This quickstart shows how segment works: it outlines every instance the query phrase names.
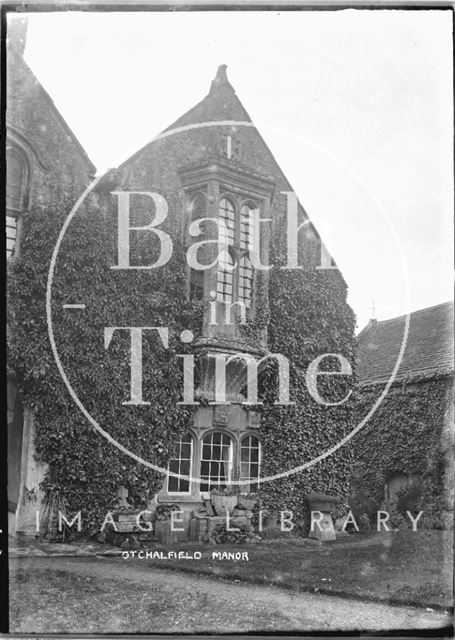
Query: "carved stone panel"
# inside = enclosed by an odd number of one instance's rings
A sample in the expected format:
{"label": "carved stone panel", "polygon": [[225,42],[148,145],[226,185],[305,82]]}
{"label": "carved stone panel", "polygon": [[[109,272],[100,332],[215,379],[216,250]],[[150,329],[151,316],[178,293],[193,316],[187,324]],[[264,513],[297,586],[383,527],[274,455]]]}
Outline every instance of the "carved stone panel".
{"label": "carved stone panel", "polygon": [[260,416],[257,412],[253,411],[252,412],[250,409],[248,418],[249,426],[252,428],[258,429],[260,425]]}
{"label": "carved stone panel", "polygon": [[230,407],[227,405],[216,405],[214,408],[214,424],[218,426],[227,426],[228,424]]}

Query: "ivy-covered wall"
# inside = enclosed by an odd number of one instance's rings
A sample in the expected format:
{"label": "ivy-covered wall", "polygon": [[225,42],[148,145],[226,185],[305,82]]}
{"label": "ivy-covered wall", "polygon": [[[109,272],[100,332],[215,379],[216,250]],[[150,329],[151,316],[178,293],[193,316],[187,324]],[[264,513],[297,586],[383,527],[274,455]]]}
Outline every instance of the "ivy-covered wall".
{"label": "ivy-covered wall", "polygon": [[[62,244],[56,266],[52,294],[53,323],[58,354],[75,391],[87,410],[122,444],[144,458],[165,468],[174,440],[192,424],[192,409],[178,404],[182,389],[181,361],[174,356],[190,348],[175,340],[181,330],[191,328],[197,337],[201,324],[202,302],[188,302],[185,295],[183,253],[164,269],[139,272],[112,271],[113,238],[99,207],[89,207],[73,220]],[[62,193],[59,201],[45,209],[36,208],[25,215],[22,259],[12,264],[9,280],[9,305],[11,328],[9,367],[14,373],[25,404],[34,410],[36,421],[36,450],[49,469],[44,486],[49,495],[57,494],[69,513],[82,509],[85,524],[96,527],[115,502],[118,485],[127,485],[134,503],[144,507],[161,485],[161,476],[121,453],[96,432],[78,410],[63,383],[51,353],[46,324],[45,291],[51,252],[69,204]],[[352,363],[354,317],[345,300],[346,286],[337,271],[319,271],[308,265],[301,271],[273,270],[270,281],[269,350],[287,356],[291,364],[291,399],[296,404],[286,408],[275,406],[276,372],[271,365],[260,379],[264,404],[261,413],[261,433],[264,459],[262,475],[278,473],[294,468],[324,452],[352,428],[352,400],[335,407],[320,406],[307,392],[305,374],[310,361],[322,353],[341,353]],[[294,509],[297,521],[305,509],[304,493],[318,490],[346,496],[351,458],[348,446],[304,472],[261,486],[264,505],[271,509]],[[152,404],[133,408],[120,405],[129,396],[129,336],[116,336],[107,351],[104,346],[104,326],[168,326],[171,348],[165,351],[153,335],[145,339],[144,353],[148,363],[143,372],[144,398]],[[329,377],[319,382],[319,391],[330,403],[346,397],[349,385],[345,378]],[[84,312],[62,310],[63,303],[82,302],[87,306]]]}
{"label": "ivy-covered wall", "polygon": [[[6,81],[8,88],[6,111],[7,143],[21,159],[23,170],[23,200],[24,218],[33,218],[34,211],[45,210],[56,217],[50,225],[48,242],[55,238],[56,226],[69,212],[75,201],[86,186],[95,170],[92,164],[48,95],[23,59],[26,20],[17,17],[8,24]],[[42,493],[38,488],[46,466],[37,457],[34,450],[35,432],[33,410],[26,402],[40,396],[38,390],[25,398],[16,393],[16,382],[24,389],[21,369],[16,369],[17,362],[12,358],[8,363],[8,389],[10,397],[16,400],[8,407],[10,415],[7,432],[9,468],[8,497],[9,501],[8,524],[10,533],[33,533],[35,524],[35,510],[40,504]],[[28,253],[20,276],[15,274],[16,265],[8,265],[8,284],[15,293],[8,299],[8,334],[13,342],[22,335],[22,363],[26,363],[28,355],[47,339],[44,315],[36,325],[33,317],[37,306],[41,314],[45,314],[42,293],[46,277],[41,261],[46,256],[49,260],[49,251],[38,258],[37,249],[29,235],[35,233],[26,220],[24,229],[20,217],[18,224],[14,260],[21,260],[23,239]],[[45,362],[31,358],[29,377],[36,381]],[[22,311],[24,305],[34,308]],[[22,444],[21,448],[15,447],[14,442]]]}
{"label": "ivy-covered wall", "polygon": [[[182,398],[182,361],[176,357],[192,348],[177,339],[183,329],[191,329],[197,339],[202,326],[202,302],[188,302],[185,291],[184,255],[177,239],[183,237],[178,167],[217,151],[220,136],[214,127],[181,133],[161,140],[138,153],[118,171],[124,189],[158,190],[169,203],[169,218],[163,227],[173,235],[174,257],[164,268],[140,271],[112,270],[115,242],[115,203],[96,193],[71,222],[59,251],[52,290],[52,313],[56,346],[64,369],[77,396],[93,417],[122,445],[152,463],[166,468],[174,441],[191,426],[194,408],[177,404]],[[70,514],[82,510],[84,526],[96,529],[115,502],[118,485],[127,485],[132,503],[144,507],[161,486],[161,476],[122,453],[94,430],[74,403],[58,371],[51,349],[46,324],[45,295],[51,254],[59,232],[81,189],[50,179],[51,199],[33,203],[23,220],[23,241],[20,259],[9,267],[9,367],[16,380],[25,405],[33,410],[36,423],[36,451],[48,468],[43,488]],[[354,368],[354,315],[346,301],[346,285],[338,270],[317,270],[317,234],[310,224],[300,235],[301,260],[305,268],[291,271],[279,269],[286,261],[286,197],[279,192],[292,190],[255,128],[249,127],[234,132],[243,148],[242,161],[270,176],[277,186],[270,213],[273,218],[270,263],[276,265],[269,274],[268,301],[245,330],[253,342],[266,325],[269,351],[285,355],[291,363],[291,400],[296,403],[286,408],[274,405],[277,387],[276,371],[271,363],[261,375],[261,433],[263,456],[262,476],[289,471],[325,452],[353,429],[353,396],[338,406],[322,406],[308,393],[305,377],[309,362],[326,352],[344,355]],[[307,527],[305,493],[320,491],[346,496],[351,458],[349,445],[307,471],[261,485],[261,500],[269,510],[292,509],[303,530]],[[115,326],[169,327],[170,349],[164,349],[153,332],[144,337],[143,391],[147,405],[133,407],[121,405],[129,396],[129,335],[116,332],[107,350],[104,343],[104,328]],[[231,86],[224,86],[207,98],[209,112],[202,121],[247,118]],[[319,393],[329,402],[343,401],[352,386],[353,376],[328,376],[318,382]],[[64,303],[84,303],[85,310],[63,310]],[[334,368],[340,364],[328,358],[321,367]],[[260,287],[267,286],[267,277],[259,277]]]}
{"label": "ivy-covered wall", "polygon": [[[434,527],[446,526],[452,510],[453,454],[452,411],[453,377],[445,375],[427,379],[408,379],[395,383],[378,409],[362,431],[353,440],[354,465],[351,492],[353,503],[359,495],[363,503],[373,509],[383,506],[385,484],[391,475],[398,472],[408,475],[412,483],[397,505],[404,514],[408,508],[411,512],[424,510],[419,526]],[[360,390],[357,412],[359,420],[364,416],[383,389],[383,385],[369,385]]]}
{"label": "ivy-covered wall", "polygon": [[[269,291],[270,319],[268,330],[268,346],[270,351],[284,354],[290,361],[291,399],[296,404],[283,408],[273,404],[277,397],[276,369],[269,367],[261,380],[265,403],[261,411],[261,434],[263,450],[262,476],[284,473],[311,461],[338,443],[354,426],[354,394],[344,401],[355,384],[354,345],[355,314],[346,302],[346,284],[338,270],[321,270],[314,267],[317,263],[313,254],[307,252],[304,269],[290,271],[277,268],[271,272]],[[260,493],[262,506],[272,512],[288,509],[294,513],[294,522],[300,531],[306,533],[309,525],[309,515],[305,495],[314,492],[328,493],[342,498],[347,496],[352,458],[349,444],[320,462],[300,472],[290,474],[281,479],[261,484]],[[306,375],[309,363],[321,354],[341,354],[352,366],[352,376],[319,376],[317,386],[320,396],[328,403],[341,403],[334,406],[326,406],[318,403],[308,390]],[[272,253],[272,261],[278,266],[284,265],[285,247],[284,226],[277,226]],[[339,370],[340,364],[336,359],[327,358],[320,363],[323,370]]]}
{"label": "ivy-covered wall", "polygon": [[[111,271],[112,238],[100,210],[88,207],[70,226],[61,247],[52,289],[52,315],[57,350],[63,367],[76,394],[89,412],[120,443],[150,462],[166,468],[172,444],[191,422],[192,408],[180,406],[182,383],[181,364],[174,354],[185,353],[185,345],[176,343],[176,337],[182,329],[200,326],[197,303],[186,302],[182,260],[175,259],[174,267],[162,272]],[[106,511],[114,506],[118,485],[128,486],[132,502],[143,507],[161,485],[160,475],[121,453],[90,425],[75,404],[62,380],[51,351],[46,322],[45,293],[51,253],[68,210],[63,193],[58,203],[45,209],[36,208],[25,215],[23,222],[23,250],[21,259],[11,264],[9,276],[9,296],[10,332],[8,365],[17,382],[24,404],[34,410],[36,425],[35,451],[48,466],[44,487],[48,495],[57,496],[69,514],[82,508],[84,525],[96,527],[103,521]],[[125,334],[115,335],[108,350],[104,348],[104,326],[169,326],[169,350],[163,349],[153,332],[144,338],[144,356],[148,364],[143,373],[144,398],[151,404],[134,407],[121,405],[129,396],[129,337]],[[66,311],[61,306],[77,301],[87,305],[84,311]]]}

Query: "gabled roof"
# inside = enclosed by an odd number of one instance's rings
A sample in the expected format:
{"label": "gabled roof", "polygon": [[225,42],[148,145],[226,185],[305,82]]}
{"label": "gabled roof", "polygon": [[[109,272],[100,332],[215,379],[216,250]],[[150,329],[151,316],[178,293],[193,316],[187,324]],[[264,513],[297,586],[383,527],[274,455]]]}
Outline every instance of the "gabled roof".
{"label": "gabled roof", "polygon": [[[198,103],[187,111],[163,131],[159,136],[169,131],[195,124],[200,124],[206,122],[226,122],[233,121],[253,123],[248,113],[237,96],[235,90],[227,78],[226,65],[220,65],[216,75],[211,84],[209,93]],[[268,146],[255,126],[252,127],[260,138],[274,162],[276,170],[281,175],[289,190],[293,191],[292,187],[274,157]],[[129,164],[134,159],[138,157],[153,144],[154,139],[132,155],[119,166],[118,170]],[[300,207],[307,219],[309,217],[299,201]],[[319,238],[318,232],[311,223],[313,229]]]}
{"label": "gabled roof", "polygon": [[[67,134],[68,135],[79,152],[81,157],[85,162],[87,166],[89,176],[94,176],[96,172],[96,168],[90,159],[86,151],[68,124],[58,109],[50,96],[38,80],[37,81],[41,93],[51,109],[59,121],[62,127]],[[24,61],[24,63],[28,68],[29,72],[34,75],[32,71]]]}
{"label": "gabled roof", "polygon": [[[454,315],[453,302],[449,302],[411,313],[408,337],[404,353],[396,379],[428,377],[452,372],[454,368]],[[357,361],[357,371],[360,384],[386,382],[390,377],[398,357],[404,334],[406,315],[388,320],[380,321],[371,320],[358,336]]]}
{"label": "gabled roof", "polygon": [[[68,135],[78,152],[80,157],[86,165],[88,175],[93,176],[96,172],[96,168],[89,158],[87,153],[63,117],[50,96],[41,84],[31,69],[22,57],[12,50],[9,57],[14,59],[14,64],[22,66],[23,73],[27,74],[32,84],[40,93],[48,108],[55,116],[59,122],[64,132]],[[10,121],[10,115],[7,111],[7,127],[14,126]]]}
{"label": "gabled roof", "polygon": [[[198,103],[191,108],[165,129],[156,137],[158,138],[167,132],[191,125],[209,122],[235,121],[252,123],[251,119],[237,96],[233,87],[227,78],[226,69],[226,65],[221,65],[214,80],[212,81],[209,93]],[[120,169],[142,154],[154,143],[155,139],[153,139],[141,148],[121,164],[117,169]]]}
{"label": "gabled roof", "polygon": [[[216,75],[211,84],[209,92],[201,101],[191,108],[163,131],[159,135],[136,152],[111,172],[119,172],[146,153],[154,142],[168,132],[178,129],[208,122],[228,123],[233,122],[247,122],[255,132],[256,136],[260,139],[273,163],[275,175],[279,175],[283,183],[283,190],[290,191],[294,190],[276,160],[272,152],[258,130],[255,126],[228,79],[226,71],[226,65],[220,65]],[[315,227],[305,209],[299,201],[298,203],[299,211],[308,222],[317,239],[321,239],[319,232]],[[332,259],[332,264],[336,266],[336,262]]]}
{"label": "gabled roof", "polygon": [[226,65],[220,65],[216,75],[211,84],[209,93],[198,103],[177,119],[175,122],[165,129],[165,131],[171,130],[186,125],[212,121],[235,120],[243,122],[252,122],[251,118],[237,96],[234,88],[227,78]]}
{"label": "gabled roof", "polygon": [[[227,65],[223,64],[219,66],[217,73],[211,84],[209,92],[205,98],[181,116],[175,122],[165,129],[165,132],[185,126],[207,122],[212,122],[234,121],[251,123],[257,135],[261,140],[273,160],[276,172],[280,174],[289,192],[294,190],[276,160],[272,152],[254,124],[227,77]],[[309,220],[309,216],[299,200],[299,207],[305,218]],[[319,239],[320,235],[311,221],[309,221],[311,228]]]}
{"label": "gabled roof", "polygon": [[[75,146],[84,162],[86,163],[88,174],[93,176],[96,172],[96,168],[89,158],[87,153],[75,135],[47,92],[24,59],[24,53],[27,37],[28,21],[26,17],[19,14],[14,16],[8,16],[13,19],[8,20],[7,37],[7,53],[8,57],[14,59],[14,65],[21,65],[22,70],[30,80],[33,86],[37,87],[48,107],[56,117],[64,130]],[[9,73],[16,73],[18,69],[14,69]]]}

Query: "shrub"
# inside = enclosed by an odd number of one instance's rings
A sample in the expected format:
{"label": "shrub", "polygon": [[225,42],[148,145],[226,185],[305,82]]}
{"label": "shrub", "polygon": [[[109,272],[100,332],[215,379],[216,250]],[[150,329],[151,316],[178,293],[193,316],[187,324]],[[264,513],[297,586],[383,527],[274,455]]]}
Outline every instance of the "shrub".
{"label": "shrub", "polygon": [[422,485],[420,481],[414,481],[407,487],[398,492],[397,510],[401,515],[406,516],[406,512],[409,511],[415,517],[420,510],[420,506],[422,497]]}
{"label": "shrub", "polygon": [[255,533],[252,525],[244,525],[233,531],[227,530],[226,525],[224,524],[219,524],[214,529],[210,538],[217,544],[221,544],[228,543],[239,544],[255,542],[259,542],[261,538],[258,534]]}
{"label": "shrub", "polygon": [[155,511],[155,520],[171,520],[171,513],[173,512],[182,511],[178,504],[159,504]]}
{"label": "shrub", "polygon": [[373,497],[363,490],[357,490],[349,499],[349,507],[358,523],[360,519],[364,514],[371,520],[376,518],[377,511],[380,507],[379,503]]}

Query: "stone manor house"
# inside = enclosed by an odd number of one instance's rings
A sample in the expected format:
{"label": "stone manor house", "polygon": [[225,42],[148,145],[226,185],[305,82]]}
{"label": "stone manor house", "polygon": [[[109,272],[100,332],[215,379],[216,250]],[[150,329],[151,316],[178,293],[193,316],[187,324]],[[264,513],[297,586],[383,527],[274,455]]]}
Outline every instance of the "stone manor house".
{"label": "stone manor house", "polygon": [[[173,234],[187,247],[192,241],[188,232],[189,223],[202,217],[221,218],[225,224],[224,249],[216,269],[198,271],[187,268],[187,293],[190,298],[217,300],[218,324],[210,323],[208,306],[204,317],[199,346],[209,353],[247,353],[256,358],[267,354],[267,330],[263,330],[258,345],[250,343],[239,328],[238,314],[234,314],[231,324],[222,322],[226,309],[234,302],[250,318],[267,309],[268,287],[258,287],[258,276],[248,254],[255,241],[248,220],[251,212],[272,220],[271,229],[265,224],[260,226],[261,261],[267,265],[271,239],[285,222],[287,201],[282,192],[293,192],[292,188],[237,96],[221,65],[206,97],[168,128],[178,133],[163,136],[144,147],[114,171],[116,187],[129,191],[157,191],[165,194],[169,207],[169,224]],[[36,202],[47,203],[50,178],[75,186],[82,192],[95,173],[95,169],[48,95],[24,61],[25,29],[10,32],[8,56],[7,165],[7,257],[9,261],[21,260],[21,214]],[[200,484],[169,476],[157,497],[158,502],[177,503],[188,509],[201,503],[213,487],[223,488],[234,478],[247,481],[251,490],[255,490],[261,467],[261,438],[258,416],[255,411],[238,403],[244,385],[234,362],[227,372],[227,398],[232,404],[198,407],[192,426],[178,444],[176,456],[170,463],[170,471],[200,478]],[[12,376],[8,382],[8,501],[12,532],[33,531],[35,510],[41,505],[40,483],[46,471],[34,454],[33,414],[29,408],[23,407]],[[308,221],[298,240],[299,251],[313,267],[319,264],[324,250],[319,235],[299,203],[297,214]],[[207,357],[201,375],[204,393],[209,397],[214,395],[213,358]],[[209,122],[223,123],[215,126],[191,126]]]}

